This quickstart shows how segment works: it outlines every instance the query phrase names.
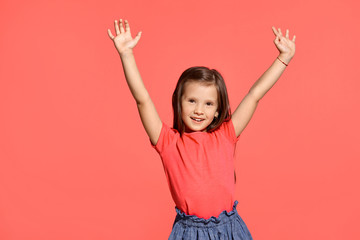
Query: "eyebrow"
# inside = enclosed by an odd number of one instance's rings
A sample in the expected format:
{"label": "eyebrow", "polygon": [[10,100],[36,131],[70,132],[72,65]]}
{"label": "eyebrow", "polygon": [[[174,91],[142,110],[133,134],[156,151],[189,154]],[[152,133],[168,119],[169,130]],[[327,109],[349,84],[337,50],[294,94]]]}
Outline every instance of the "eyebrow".
{"label": "eyebrow", "polygon": [[[188,98],[198,100],[198,98],[189,96],[184,97],[186,96],[183,97],[186,99]],[[207,99],[204,101],[216,102],[216,100],[212,99]]]}

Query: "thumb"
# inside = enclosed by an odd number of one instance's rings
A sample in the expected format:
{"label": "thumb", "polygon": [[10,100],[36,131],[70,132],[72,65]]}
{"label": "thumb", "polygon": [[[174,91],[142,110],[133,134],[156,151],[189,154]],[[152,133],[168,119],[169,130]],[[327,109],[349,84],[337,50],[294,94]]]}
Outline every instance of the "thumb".
{"label": "thumb", "polygon": [[280,42],[280,37],[277,35],[275,40],[274,41],[274,42],[277,46]]}
{"label": "thumb", "polygon": [[277,42],[279,40],[279,36],[277,35],[274,41]]}
{"label": "thumb", "polygon": [[134,39],[136,43],[140,40],[142,32],[140,30]]}

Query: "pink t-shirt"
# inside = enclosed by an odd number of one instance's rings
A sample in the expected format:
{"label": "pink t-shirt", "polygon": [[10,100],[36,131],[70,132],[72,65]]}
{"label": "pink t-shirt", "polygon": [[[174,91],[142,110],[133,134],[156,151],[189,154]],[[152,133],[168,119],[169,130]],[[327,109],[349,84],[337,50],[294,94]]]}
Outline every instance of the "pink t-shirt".
{"label": "pink t-shirt", "polygon": [[206,132],[198,132],[184,133],[182,138],[176,129],[171,128],[163,122],[161,132],[157,143],[154,147],[150,140],[151,145],[160,155],[172,197],[178,209],[189,215],[195,215],[199,217],[207,219],[212,216],[217,217],[224,210],[231,211],[234,203],[235,188],[234,173],[234,154],[236,143],[240,136],[236,137],[234,127],[231,119],[224,123],[216,130],[210,133]]}

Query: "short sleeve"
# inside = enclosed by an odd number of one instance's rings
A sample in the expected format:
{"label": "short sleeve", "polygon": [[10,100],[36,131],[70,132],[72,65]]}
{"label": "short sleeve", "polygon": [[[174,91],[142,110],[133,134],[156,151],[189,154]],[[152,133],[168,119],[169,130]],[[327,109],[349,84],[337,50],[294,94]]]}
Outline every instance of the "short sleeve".
{"label": "short sleeve", "polygon": [[222,123],[223,127],[222,125],[223,129],[223,130],[226,136],[229,138],[235,143],[240,139],[241,133],[237,138],[236,135],[235,130],[232,119],[230,117],[230,120]]}
{"label": "short sleeve", "polygon": [[149,139],[151,146],[160,154],[167,146],[173,142],[175,135],[176,137],[176,132],[166,124],[163,122],[162,121],[162,126],[158,141],[157,141],[156,145],[153,145],[150,139],[149,137]]}

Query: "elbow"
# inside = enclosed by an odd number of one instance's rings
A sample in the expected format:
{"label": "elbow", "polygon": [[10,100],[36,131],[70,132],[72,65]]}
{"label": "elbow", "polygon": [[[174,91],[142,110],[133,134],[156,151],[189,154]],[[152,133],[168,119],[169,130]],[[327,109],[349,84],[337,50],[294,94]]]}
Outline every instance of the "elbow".
{"label": "elbow", "polygon": [[256,91],[254,90],[250,90],[248,94],[254,101],[258,103],[263,96]]}
{"label": "elbow", "polygon": [[139,98],[135,99],[137,106],[141,106],[149,102],[150,100],[151,102],[150,96],[148,95],[142,98]]}
{"label": "elbow", "polygon": [[148,102],[149,102],[150,98],[150,95],[148,94],[144,94],[143,96],[135,98],[136,104],[138,105],[142,105]]}

